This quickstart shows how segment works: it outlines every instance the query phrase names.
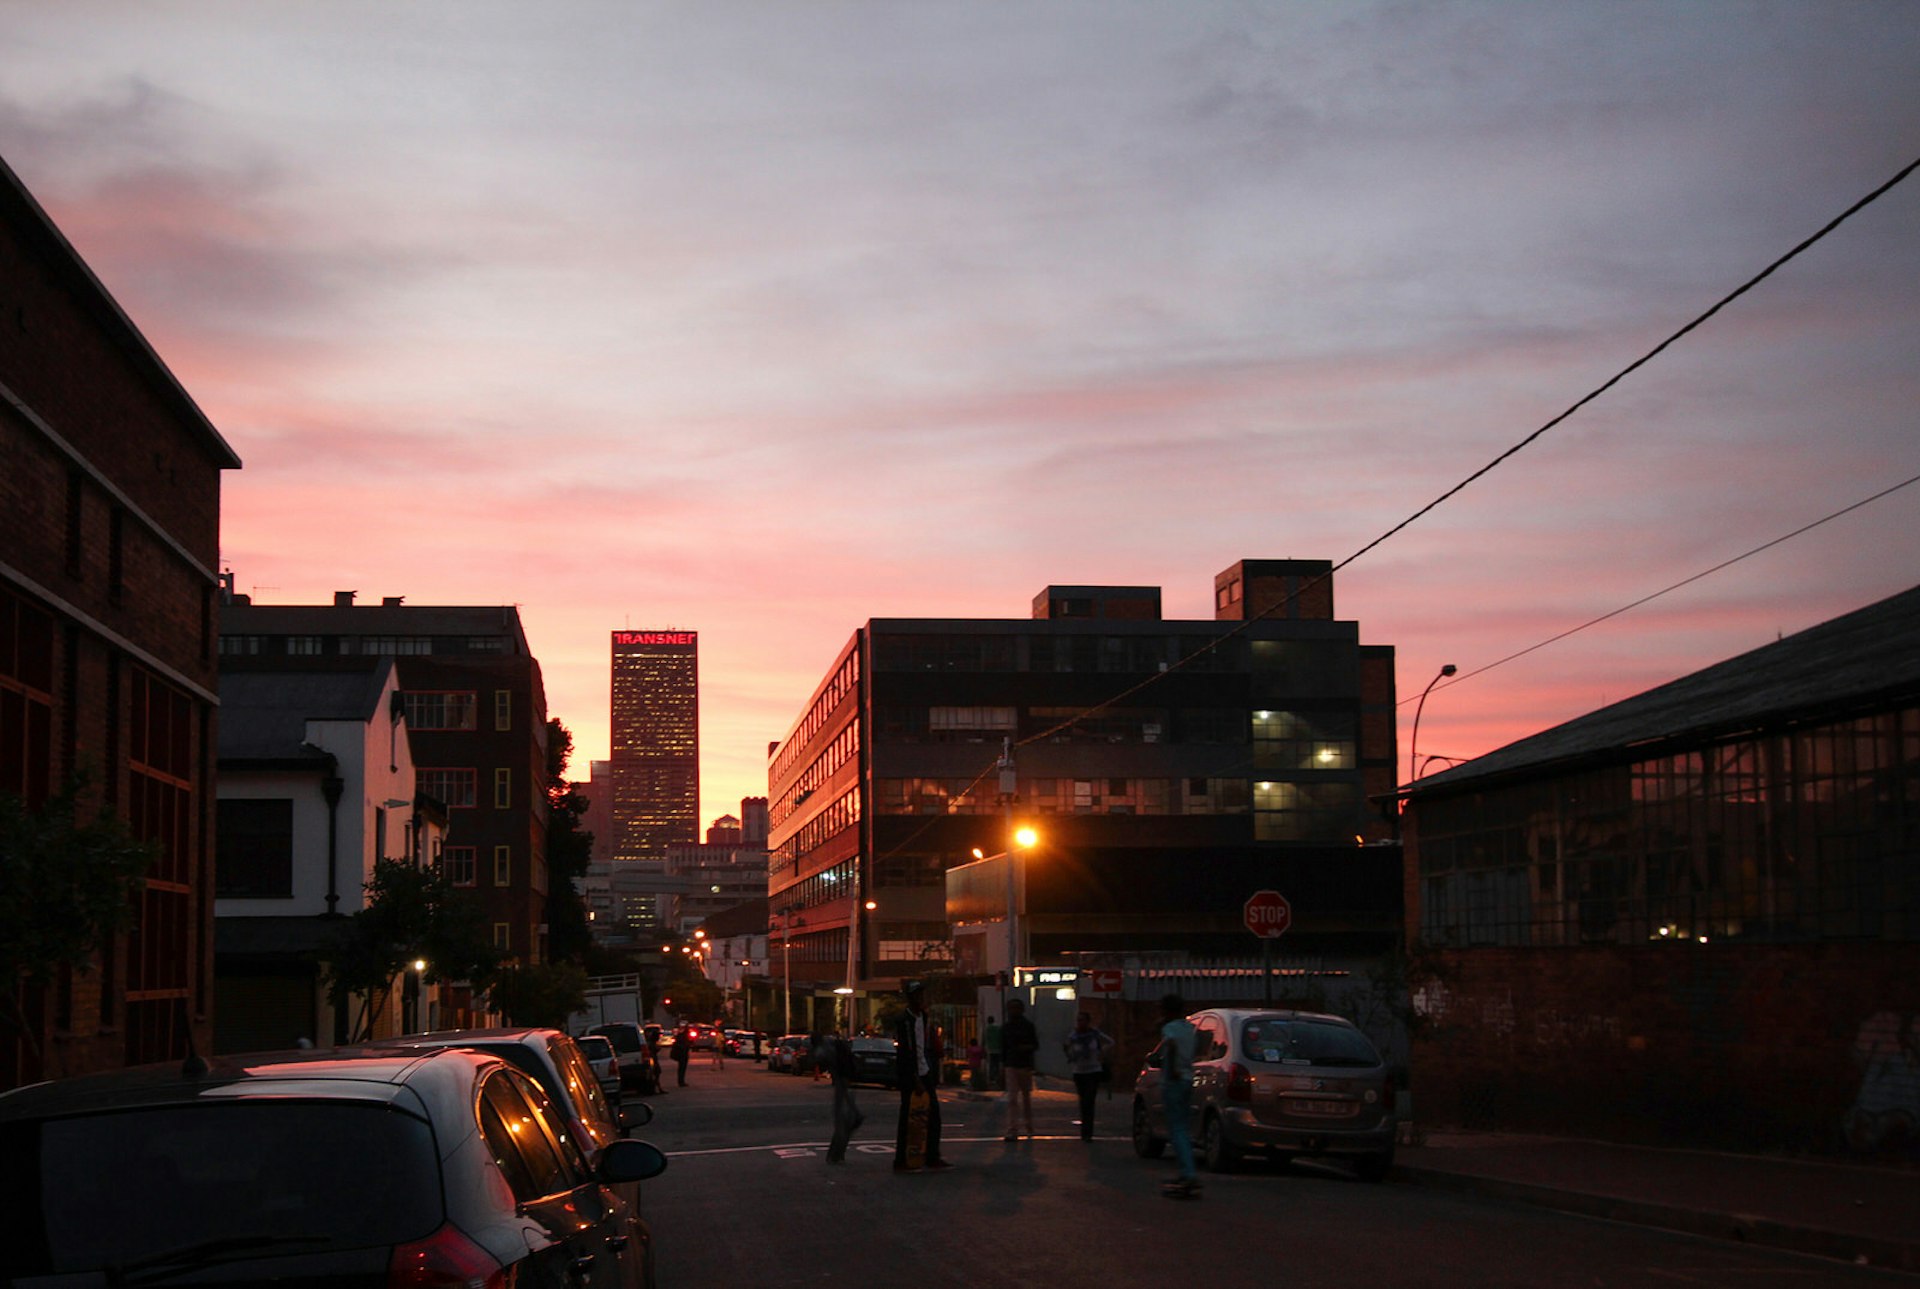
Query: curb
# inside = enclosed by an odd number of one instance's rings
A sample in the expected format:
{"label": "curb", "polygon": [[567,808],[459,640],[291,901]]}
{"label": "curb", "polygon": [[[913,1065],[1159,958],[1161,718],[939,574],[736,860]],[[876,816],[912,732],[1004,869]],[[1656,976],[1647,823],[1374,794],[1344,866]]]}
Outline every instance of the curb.
{"label": "curb", "polygon": [[1391,1175],[1396,1180],[1443,1189],[1470,1192],[1508,1201],[1549,1208],[1557,1211],[1848,1262],[1853,1264],[1906,1272],[1920,1272],[1920,1242],[1887,1239],[1795,1225],[1752,1215],[1718,1213],[1400,1163]]}

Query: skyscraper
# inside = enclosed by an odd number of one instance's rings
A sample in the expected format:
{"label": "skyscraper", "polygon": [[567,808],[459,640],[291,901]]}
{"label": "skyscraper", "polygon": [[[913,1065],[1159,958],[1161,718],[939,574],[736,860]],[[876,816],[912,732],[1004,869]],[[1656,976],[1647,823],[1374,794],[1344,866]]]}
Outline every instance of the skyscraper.
{"label": "skyscraper", "polygon": [[673,630],[625,630],[612,632],[611,760],[613,791],[614,860],[664,861],[666,846],[697,841],[699,784],[697,632]]}

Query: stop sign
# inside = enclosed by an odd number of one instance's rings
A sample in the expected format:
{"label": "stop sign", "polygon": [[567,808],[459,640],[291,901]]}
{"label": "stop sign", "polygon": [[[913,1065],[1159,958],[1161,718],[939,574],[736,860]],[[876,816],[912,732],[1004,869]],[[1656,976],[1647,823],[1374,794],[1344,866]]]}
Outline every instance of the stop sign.
{"label": "stop sign", "polygon": [[1281,936],[1289,929],[1291,922],[1291,907],[1286,898],[1275,890],[1262,890],[1254,893],[1245,903],[1243,915],[1246,928],[1258,937],[1269,939]]}

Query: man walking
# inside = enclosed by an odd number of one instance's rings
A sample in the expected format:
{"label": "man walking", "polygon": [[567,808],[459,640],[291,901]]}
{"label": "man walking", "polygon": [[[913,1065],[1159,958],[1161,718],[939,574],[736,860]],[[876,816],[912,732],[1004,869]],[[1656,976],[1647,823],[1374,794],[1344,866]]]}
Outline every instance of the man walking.
{"label": "man walking", "polygon": [[[927,1014],[924,984],[919,981],[910,981],[905,985],[906,1011],[895,1024],[896,1073],[901,1095],[893,1169],[897,1173],[950,1169],[951,1165],[941,1155],[941,1124],[937,1088],[941,1058],[938,1031]],[[924,1099],[920,1108],[915,1105],[916,1096]],[[924,1131],[924,1149],[917,1139]],[[924,1114],[924,1128],[918,1119]]]}
{"label": "man walking", "polygon": [[675,1032],[672,1055],[676,1066],[677,1086],[684,1087],[688,1085],[686,1075],[693,1041],[691,1027],[683,1024]]}
{"label": "man walking", "polygon": [[1179,1171],[1177,1179],[1167,1184],[1163,1191],[1171,1198],[1194,1198],[1200,1188],[1195,1172],[1191,1135],[1191,1085],[1195,1044],[1195,1028],[1186,1018],[1186,1005],[1180,995],[1171,992],[1161,999],[1162,1027],[1158,1054],[1168,1137],[1173,1146]]}
{"label": "man walking", "polygon": [[815,1068],[824,1070],[831,1076],[833,1095],[833,1131],[826,1158],[829,1164],[844,1164],[851,1137],[865,1119],[855,1103],[851,1083],[855,1068],[849,1041],[837,1034],[820,1038],[814,1049]]}
{"label": "man walking", "polygon": [[1007,1019],[1002,1031],[1003,1058],[1006,1080],[1007,1130],[1003,1138],[1010,1142],[1019,1138],[1018,1124],[1024,1122],[1026,1137],[1033,1138],[1032,1090],[1038,1041],[1037,1029],[1026,1015],[1025,1002],[1011,998],[1006,1005]]}
{"label": "man walking", "polygon": [[1062,1044],[1078,1096],[1080,1108],[1080,1134],[1083,1141],[1092,1141],[1097,1094],[1105,1079],[1106,1066],[1112,1055],[1114,1044],[1109,1036],[1094,1026],[1090,1012],[1080,1011],[1074,1028]]}

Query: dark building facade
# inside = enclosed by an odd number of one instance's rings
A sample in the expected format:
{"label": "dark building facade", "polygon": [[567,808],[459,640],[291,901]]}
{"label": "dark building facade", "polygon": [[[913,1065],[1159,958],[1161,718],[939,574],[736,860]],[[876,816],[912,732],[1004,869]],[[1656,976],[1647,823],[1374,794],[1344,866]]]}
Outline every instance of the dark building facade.
{"label": "dark building facade", "polygon": [[217,678],[214,647],[221,471],[239,467],[238,458],[14,175],[0,163],[0,276],[8,297],[0,353],[0,790],[37,809],[78,773],[86,778],[83,814],[103,803],[161,851],[139,894],[136,927],[110,942],[85,972],[61,967],[45,987],[9,983],[26,1029],[0,1021],[0,1087],[126,1064],[184,1057],[190,1041],[206,1051],[211,1017],[212,826]]}
{"label": "dark building facade", "polygon": [[[947,870],[1006,849],[1013,824],[1032,824],[1043,840],[1024,862],[1023,938],[1034,966],[1082,954],[1158,951],[1210,954],[1258,949],[1241,922],[1245,898],[1263,887],[1283,890],[1296,909],[1290,949],[1374,953],[1398,941],[1400,867],[1393,813],[1395,743],[1393,649],[1361,644],[1357,623],[1333,619],[1330,566],[1322,561],[1247,561],[1224,573],[1214,621],[1163,621],[1157,587],[1050,587],[1034,600],[1032,618],[1008,620],[871,620],[851,637],[790,732],[769,754],[771,933],[790,962],[795,986],[885,989],[930,970],[976,971],[979,963],[951,961],[946,899]],[[1011,792],[1002,792],[1001,756],[1012,759]]]}
{"label": "dark building facade", "polygon": [[223,671],[369,669],[390,656],[397,664],[419,792],[446,806],[449,822],[442,861],[455,886],[471,891],[484,908],[496,946],[523,964],[546,961],[547,708],[541,671],[529,648],[517,609],[510,606],[413,606],[391,596],[378,605],[359,605],[353,592],[337,592],[331,606],[258,605],[230,588],[221,612],[220,664]]}
{"label": "dark building facade", "polygon": [[1426,1120],[1755,1148],[1920,1148],[1920,738],[1920,587],[1543,732],[1411,786],[1407,812],[1406,926],[1428,974],[1414,997],[1428,1023],[1417,1032],[1412,1080],[1417,1115]]}
{"label": "dark building facade", "polygon": [[669,845],[694,843],[698,837],[699,790],[698,633],[675,630],[613,631],[612,638],[610,757],[615,860],[660,861]]}

